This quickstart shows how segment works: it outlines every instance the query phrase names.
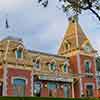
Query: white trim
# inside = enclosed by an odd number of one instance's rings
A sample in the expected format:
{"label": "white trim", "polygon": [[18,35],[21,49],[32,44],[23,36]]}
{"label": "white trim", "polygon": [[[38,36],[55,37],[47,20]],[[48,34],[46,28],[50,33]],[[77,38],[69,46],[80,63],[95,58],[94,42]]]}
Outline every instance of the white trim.
{"label": "white trim", "polygon": [[75,98],[74,91],[74,83],[72,81],[72,98]]}
{"label": "white trim", "polygon": [[7,64],[8,66],[7,62],[5,65],[4,63],[4,67],[3,65],[4,69],[3,80],[3,96],[7,96],[7,72],[8,74],[7,67],[8,67]]}
{"label": "white trim", "polygon": [[67,60],[63,63],[66,64],[66,72],[64,72],[64,68],[63,67],[63,72],[66,73],[68,73],[69,68],[68,70],[69,66],[68,68],[68,63],[69,65],[68,60]]}
{"label": "white trim", "polygon": [[15,50],[15,53],[16,59],[21,59],[22,61],[24,56],[23,55],[23,50],[21,50],[21,54],[21,58],[17,58],[17,50],[20,50],[19,48]]}
{"label": "white trim", "polygon": [[52,59],[48,65],[50,71],[53,72],[57,71],[56,70],[56,69],[55,67],[55,71],[51,70],[51,64],[53,61],[57,68],[57,65],[55,59]]}
{"label": "white trim", "polygon": [[77,25],[77,21],[73,18],[75,21],[75,28],[76,40],[76,47],[78,48],[79,47],[78,40],[78,36]]}
{"label": "white trim", "polygon": [[87,83],[83,84],[85,85],[85,90],[86,90],[88,85],[94,86],[93,87],[93,97],[94,95],[94,90],[96,89],[94,83]]}
{"label": "white trim", "polygon": [[11,83],[14,84],[14,79],[20,79],[25,80],[25,85],[29,84],[28,83],[28,79],[24,77],[17,76],[13,76],[11,79]]}
{"label": "white trim", "polygon": [[94,83],[87,83],[83,84],[85,85],[85,90],[87,85],[92,85],[94,90],[95,88],[95,87]]}
{"label": "white trim", "polygon": [[7,55],[9,48],[10,40],[8,40],[7,43],[6,51],[4,56],[4,60],[5,62],[3,68],[4,68],[3,77],[3,96],[7,96],[7,78],[6,80],[7,76],[7,66],[8,68],[7,64],[8,65],[6,61],[7,57]]}
{"label": "white trim", "polygon": [[[69,51],[71,48],[71,47],[68,41],[66,40],[64,40],[64,49]],[[68,45],[68,49],[67,49],[65,45]]]}
{"label": "white trim", "polygon": [[33,70],[32,68],[31,77],[31,96],[33,96],[33,86],[34,82],[33,84],[34,79],[33,74]]}
{"label": "white trim", "polygon": [[[91,67],[92,63],[90,59],[86,59],[88,60],[84,60],[84,64],[85,68],[86,69],[86,68],[85,64],[87,63],[85,62],[89,62],[89,70],[90,70],[92,66]],[[87,72],[86,71],[86,70],[85,70],[85,73],[87,73],[89,73]],[[90,73],[91,73],[90,71],[89,74]]]}
{"label": "white trim", "polygon": [[[81,69],[79,68],[81,67],[80,64],[81,66],[80,61],[80,53],[78,51],[77,56],[77,61],[78,73],[80,74],[81,73]],[[83,89],[82,79],[80,77],[79,83],[80,81],[80,97],[81,97]]]}
{"label": "white trim", "polygon": [[[34,63],[33,64],[33,69],[37,70],[35,71],[40,71],[41,69],[41,61],[40,57],[37,57]],[[39,64],[39,68],[36,67],[36,63],[38,59],[40,61]]]}

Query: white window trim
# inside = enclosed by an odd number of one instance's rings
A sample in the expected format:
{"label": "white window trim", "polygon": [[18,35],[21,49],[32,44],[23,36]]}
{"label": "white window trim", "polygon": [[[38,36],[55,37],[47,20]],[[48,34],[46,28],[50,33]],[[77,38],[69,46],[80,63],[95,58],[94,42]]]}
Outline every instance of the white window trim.
{"label": "white window trim", "polygon": [[52,60],[51,61],[48,66],[49,66],[49,70],[52,72],[55,72],[56,70],[55,68],[55,71],[51,70],[51,64],[53,61],[56,66],[56,61],[54,59]]}
{"label": "white window trim", "polygon": [[68,73],[68,61],[65,61],[64,64],[66,64],[66,72],[64,72],[64,68],[63,67],[63,72],[66,73]]}
{"label": "white window trim", "polygon": [[[36,60],[33,64],[33,69],[37,70],[38,71],[42,70],[41,69],[41,61],[39,56],[37,59],[36,57]],[[39,68],[36,68],[35,65],[38,59],[39,61],[40,59]]]}
{"label": "white window trim", "polygon": [[19,48],[15,50],[16,59],[23,59],[23,50],[21,50],[21,54],[22,52],[21,57],[22,58],[17,58],[17,50],[19,50]]}
{"label": "white window trim", "polygon": [[28,83],[28,79],[24,77],[16,76],[15,76],[11,78],[11,83],[14,84],[14,80],[16,79],[20,79],[25,80],[25,85],[29,84]]}
{"label": "white window trim", "polygon": [[95,88],[95,84],[93,83],[85,83],[85,87],[86,89],[87,85],[92,85],[94,90]]}
{"label": "white window trim", "polygon": [[[86,68],[85,64],[87,63],[85,62],[89,62],[89,69],[91,69],[91,64],[92,66],[91,60],[87,59],[89,60],[84,60],[84,67]],[[88,73],[89,72],[86,72],[86,69],[85,72],[85,73]],[[90,71],[89,74],[90,73],[91,73]]]}
{"label": "white window trim", "polygon": [[95,84],[93,83],[85,83],[85,88],[86,90],[88,85],[92,85],[93,87],[93,96],[94,96]]}

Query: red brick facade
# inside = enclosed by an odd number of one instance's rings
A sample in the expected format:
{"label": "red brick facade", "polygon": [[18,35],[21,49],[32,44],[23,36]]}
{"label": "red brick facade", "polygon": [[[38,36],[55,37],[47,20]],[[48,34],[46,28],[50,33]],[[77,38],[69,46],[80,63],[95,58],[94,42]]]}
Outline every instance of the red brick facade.
{"label": "red brick facade", "polygon": [[22,70],[18,69],[8,68],[7,72],[8,70],[7,75],[7,94],[8,96],[12,96],[13,94],[13,82],[12,84],[14,76],[16,79],[16,77],[20,78],[24,78],[28,81],[27,82],[25,90],[26,93],[24,94],[27,96],[31,96],[32,95],[31,90],[32,89],[31,84],[31,79],[32,75],[31,77],[32,73],[31,75],[32,72],[27,70]]}
{"label": "red brick facade", "polygon": [[[81,83],[83,90],[84,91],[82,91],[85,97],[86,95],[86,85],[89,84],[93,84],[94,88],[93,86],[93,96],[96,97],[96,78],[95,73],[96,71],[95,69],[96,65],[95,67],[94,57],[93,56],[89,56],[82,55],[78,56],[80,57],[80,67],[81,73],[86,73],[85,70],[85,66],[84,61],[86,60],[90,60],[91,64],[91,70],[90,68],[91,73],[90,74],[92,73],[93,74],[92,78],[91,76],[84,75],[81,79],[82,79],[82,85]],[[73,56],[70,57],[71,61],[71,65],[74,73],[80,73],[78,72],[77,61],[78,63],[77,59],[77,55]],[[80,79],[78,78],[76,78],[76,81],[74,85],[74,89],[75,97],[80,97]]]}

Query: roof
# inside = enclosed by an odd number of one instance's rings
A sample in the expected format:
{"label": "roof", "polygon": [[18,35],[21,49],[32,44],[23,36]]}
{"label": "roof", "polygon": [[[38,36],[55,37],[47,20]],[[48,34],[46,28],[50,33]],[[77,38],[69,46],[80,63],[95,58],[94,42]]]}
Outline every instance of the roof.
{"label": "roof", "polygon": [[[22,39],[20,38],[8,36],[8,37],[5,38],[0,41],[1,45],[0,46],[0,51],[1,49],[4,50],[7,48],[7,40],[10,40],[11,41],[9,45],[10,49],[9,47],[9,50],[14,50],[15,49],[20,45],[20,42],[22,42]],[[52,56],[57,57],[63,59],[67,58],[66,57],[57,55],[56,54],[52,54],[39,51],[29,50],[23,46],[23,48],[27,50],[27,51],[31,53],[44,55],[48,56]],[[22,43],[21,43],[22,46],[24,44]]]}
{"label": "roof", "polygon": [[2,41],[10,40],[13,41],[19,42],[23,42],[21,38],[14,37],[10,36],[7,37],[1,40]]}
{"label": "roof", "polygon": [[88,38],[83,31],[79,23],[78,22],[78,18],[75,16],[71,17],[69,20],[69,24],[67,30],[64,35],[64,37],[60,46],[59,51],[58,49],[58,54],[62,54],[64,52],[69,52],[69,51],[67,48],[66,50],[65,43],[69,44],[70,48],[70,50],[77,49],[78,48],[82,49],[82,45],[87,42],[87,44],[88,42],[91,47],[92,47],[88,39]]}
{"label": "roof", "polygon": [[67,58],[66,57],[54,54],[47,53],[38,51],[31,50],[27,50],[32,53],[37,53],[38,55],[38,53],[43,55],[52,56],[58,57],[63,59]]}

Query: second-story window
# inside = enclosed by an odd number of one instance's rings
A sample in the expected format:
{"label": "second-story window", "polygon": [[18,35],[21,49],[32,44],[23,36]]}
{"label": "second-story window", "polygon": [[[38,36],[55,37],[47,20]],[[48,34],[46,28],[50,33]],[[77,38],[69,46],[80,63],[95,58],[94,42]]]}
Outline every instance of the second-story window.
{"label": "second-story window", "polygon": [[67,72],[67,64],[64,64],[63,68],[64,72]]}
{"label": "second-story window", "polygon": [[49,65],[49,69],[52,71],[55,71],[56,69],[56,63],[55,62],[51,62]]}
{"label": "second-story window", "polygon": [[16,58],[18,59],[23,57],[23,53],[22,50],[18,49],[16,51]]}
{"label": "second-story window", "polygon": [[63,72],[68,72],[68,68],[67,64],[68,62],[67,61],[63,64],[62,69]]}
{"label": "second-story window", "polygon": [[85,72],[90,73],[91,71],[91,62],[89,61],[85,61]]}
{"label": "second-story window", "polygon": [[40,59],[37,59],[34,65],[35,69],[40,69]]}

